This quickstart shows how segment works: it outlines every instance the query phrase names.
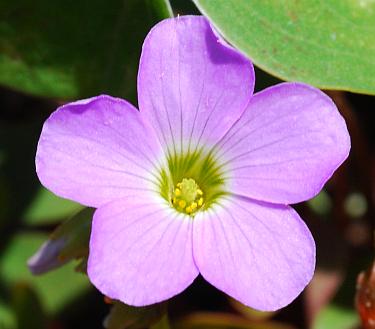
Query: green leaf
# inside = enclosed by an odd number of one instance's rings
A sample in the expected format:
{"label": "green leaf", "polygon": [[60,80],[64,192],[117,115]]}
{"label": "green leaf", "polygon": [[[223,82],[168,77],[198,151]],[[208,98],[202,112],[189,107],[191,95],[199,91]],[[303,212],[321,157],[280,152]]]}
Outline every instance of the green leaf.
{"label": "green leaf", "polygon": [[354,310],[340,307],[339,306],[329,305],[320,312],[317,317],[312,328],[313,329],[350,329],[355,328],[359,324],[359,320],[358,316]]}
{"label": "green leaf", "polygon": [[27,0],[15,0],[0,2],[0,83],[19,90],[36,95],[66,99],[90,96],[101,93],[108,93],[115,96],[120,96],[135,101],[136,78],[140,53],[143,40],[150,28],[156,23],[172,14],[168,0],[115,0],[108,2],[100,0],[82,1],[61,1],[37,0],[31,2]]}
{"label": "green leaf", "polygon": [[74,272],[74,263],[69,264],[55,271],[39,277],[32,276],[26,265],[27,260],[47,238],[46,234],[26,233],[15,235],[11,241],[7,249],[3,251],[2,258],[0,265],[0,276],[6,285],[12,285],[22,281],[32,286],[41,301],[43,309],[50,314],[54,314],[60,310],[75,298],[80,296],[87,291],[90,285],[86,276]]}
{"label": "green leaf", "polygon": [[267,0],[262,1],[254,0],[193,0],[199,9],[209,18],[226,39],[250,57],[257,66],[270,73],[285,80],[305,82],[320,88],[346,90],[368,94],[375,94],[375,2],[371,0],[354,1],[350,0],[315,1],[305,0],[296,1],[284,0],[279,1]]}
{"label": "green leaf", "polygon": [[[164,322],[164,317],[162,316],[166,314],[166,303],[161,303],[143,307],[135,307],[124,304],[119,302],[115,302],[111,309],[110,313],[106,318],[104,322],[104,327],[107,329],[141,329],[157,323],[161,318]],[[166,323],[161,322],[159,328],[169,328],[160,326]]]}
{"label": "green leaf", "polygon": [[83,208],[82,206],[69,200],[63,199],[57,196],[44,188],[40,188],[37,192],[34,198],[31,203],[26,210],[23,216],[24,222],[30,225],[36,225],[53,223],[57,221],[70,216],[75,212]]}

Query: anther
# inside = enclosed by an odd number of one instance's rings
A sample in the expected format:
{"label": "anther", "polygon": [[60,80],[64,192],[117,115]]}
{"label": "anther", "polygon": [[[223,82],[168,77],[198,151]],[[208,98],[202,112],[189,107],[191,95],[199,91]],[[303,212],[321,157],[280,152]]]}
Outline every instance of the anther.
{"label": "anther", "polygon": [[175,188],[172,193],[171,202],[175,208],[179,211],[187,214],[192,215],[201,208],[204,202],[203,195],[204,194],[197,184],[194,179],[190,178],[183,178],[181,182],[177,183]]}
{"label": "anther", "polygon": [[186,201],[184,200],[180,200],[178,203],[179,207],[183,209],[186,207]]}

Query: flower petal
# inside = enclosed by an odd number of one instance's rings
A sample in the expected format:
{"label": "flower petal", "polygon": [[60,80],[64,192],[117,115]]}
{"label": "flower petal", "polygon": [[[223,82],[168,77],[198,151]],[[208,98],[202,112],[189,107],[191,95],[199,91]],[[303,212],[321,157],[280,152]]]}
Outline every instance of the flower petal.
{"label": "flower petal", "polygon": [[88,264],[88,274],[91,281],[103,294],[133,306],[141,306],[156,303],[167,299],[179,293],[192,283],[198,274],[193,258],[192,245],[192,222],[191,218],[178,213],[163,200],[159,200],[147,194],[144,199],[128,198],[110,203],[98,209],[94,216],[90,245],[90,250]]}
{"label": "flower petal", "polygon": [[138,95],[141,114],[146,115],[157,129],[159,138],[171,151],[184,152],[195,149],[197,145],[204,143],[208,144],[217,142],[239,117],[245,108],[252,94],[254,85],[254,73],[252,63],[238,52],[227,45],[214,34],[207,20],[201,16],[185,16],[175,19],[167,19],[156,25],[151,31],[145,40],[141,58],[138,79]]}
{"label": "flower petal", "polygon": [[259,310],[268,311],[275,310],[285,306],[297,297],[312,277],[315,265],[315,244],[310,232],[304,223],[293,209],[287,206],[269,204],[238,197],[229,197],[203,214],[195,216],[193,239],[195,261],[199,270],[205,279],[216,287],[244,304]]}
{"label": "flower petal", "polygon": [[109,201],[137,192],[142,193],[146,190],[155,189],[155,169],[158,157],[161,153],[161,147],[148,123],[141,119],[140,113],[130,104],[123,100],[104,95],[62,106],[50,116],[45,123],[39,141],[36,158],[37,173],[42,184],[59,196],[73,200],[89,206],[97,207]]}
{"label": "flower petal", "polygon": [[350,138],[344,121],[331,99],[317,89],[302,84],[292,83],[284,83],[255,94],[243,115],[221,141],[218,145],[220,156],[227,165],[226,174],[231,182],[231,189],[232,193],[241,195],[268,202],[287,204],[301,202],[316,195],[340,164],[347,158],[350,148]]}

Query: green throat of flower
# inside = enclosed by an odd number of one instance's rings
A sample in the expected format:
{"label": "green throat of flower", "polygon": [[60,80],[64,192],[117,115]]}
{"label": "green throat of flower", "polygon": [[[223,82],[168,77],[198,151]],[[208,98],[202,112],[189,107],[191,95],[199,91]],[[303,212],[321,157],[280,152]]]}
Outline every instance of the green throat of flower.
{"label": "green throat of flower", "polygon": [[178,211],[193,217],[197,212],[206,210],[216,202],[226,193],[224,188],[225,182],[223,173],[218,162],[211,153],[205,154],[201,149],[200,151],[190,152],[186,154],[177,154],[167,157],[167,167],[160,170],[160,192],[163,198],[167,200],[170,205]]}

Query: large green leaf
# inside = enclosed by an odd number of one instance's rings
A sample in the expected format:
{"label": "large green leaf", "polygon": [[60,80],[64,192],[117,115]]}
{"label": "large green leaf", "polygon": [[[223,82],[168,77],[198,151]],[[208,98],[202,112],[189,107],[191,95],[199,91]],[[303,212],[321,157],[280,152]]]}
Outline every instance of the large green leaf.
{"label": "large green leaf", "polygon": [[302,0],[298,1],[286,0],[277,1],[271,0],[194,0],[199,9],[209,18],[226,39],[250,57],[256,65],[268,72],[285,80],[300,81],[308,83],[321,88],[334,89],[340,89],[371,94],[375,94],[375,0],[362,0],[358,1],[350,0]]}
{"label": "large green leaf", "polygon": [[43,96],[63,98],[74,98],[106,93],[135,100],[136,76],[142,42],[149,29],[158,21],[172,14],[168,0],[114,0],[109,2],[100,0],[83,1],[63,0],[52,1],[48,0],[7,0],[0,2],[0,83],[25,92]]}
{"label": "large green leaf", "polygon": [[2,259],[0,265],[0,277],[8,286],[12,286],[20,282],[24,282],[33,287],[42,303],[42,307],[50,314],[56,313],[60,310],[76,297],[80,296],[88,289],[90,285],[86,276],[74,272],[74,263],[69,264],[57,270],[39,277],[32,276],[26,265],[27,260],[39,247],[47,238],[46,234],[27,233],[16,235],[2,255]]}

